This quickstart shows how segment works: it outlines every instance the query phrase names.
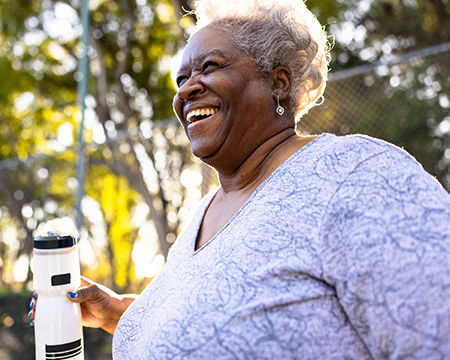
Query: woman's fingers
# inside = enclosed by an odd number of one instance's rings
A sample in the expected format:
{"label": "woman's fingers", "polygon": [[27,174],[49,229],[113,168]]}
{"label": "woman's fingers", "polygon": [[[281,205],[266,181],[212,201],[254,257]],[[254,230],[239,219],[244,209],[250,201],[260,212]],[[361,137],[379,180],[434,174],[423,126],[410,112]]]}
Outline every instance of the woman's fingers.
{"label": "woman's fingers", "polygon": [[71,301],[79,303],[87,300],[98,293],[98,289],[95,283],[89,279],[85,277],[82,276],[80,277],[81,281],[80,287],[78,290],[69,292],[67,294],[68,297]]}
{"label": "woman's fingers", "polygon": [[85,287],[83,287],[73,292],[68,292],[67,296],[72,302],[81,303],[85,301],[94,299],[98,297],[100,289],[94,284],[92,284]]}
{"label": "woman's fingers", "polygon": [[32,326],[34,325],[34,314],[36,306],[37,296],[36,292],[34,291],[32,295],[32,298],[29,304],[29,311],[27,315],[27,317],[30,321],[29,325]]}
{"label": "woman's fingers", "polygon": [[30,321],[29,325],[32,326],[34,325],[34,311],[33,309],[28,312],[27,317]]}
{"label": "woman's fingers", "polygon": [[32,297],[32,298],[29,304],[29,308],[30,310],[34,310],[36,305],[37,295],[36,296],[34,291]]}

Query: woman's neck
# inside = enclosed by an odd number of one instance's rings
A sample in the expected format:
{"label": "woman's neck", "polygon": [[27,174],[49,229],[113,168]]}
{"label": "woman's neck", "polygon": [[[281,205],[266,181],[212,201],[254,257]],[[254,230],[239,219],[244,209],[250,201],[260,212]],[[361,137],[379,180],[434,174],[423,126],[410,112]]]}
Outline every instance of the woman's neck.
{"label": "woman's neck", "polygon": [[269,138],[259,146],[240,164],[232,171],[225,173],[218,170],[220,183],[222,187],[223,192],[226,193],[237,191],[248,191],[252,192],[255,189],[279,166],[288,158],[306,143],[310,141],[311,139],[298,136],[293,128],[288,128]]}

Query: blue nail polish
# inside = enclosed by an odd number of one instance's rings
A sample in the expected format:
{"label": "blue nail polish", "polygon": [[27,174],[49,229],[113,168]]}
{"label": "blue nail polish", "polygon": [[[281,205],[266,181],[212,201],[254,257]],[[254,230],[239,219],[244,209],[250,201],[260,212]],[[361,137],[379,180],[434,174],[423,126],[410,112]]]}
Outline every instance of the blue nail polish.
{"label": "blue nail polish", "polygon": [[34,298],[36,298],[36,291],[33,291],[32,296]]}
{"label": "blue nail polish", "polygon": [[34,326],[34,324],[35,323],[31,322],[30,321],[29,326]]}
{"label": "blue nail polish", "polygon": [[28,319],[30,319],[32,312],[32,310],[30,310],[27,316]]}
{"label": "blue nail polish", "polygon": [[31,310],[34,305],[34,301],[32,300],[29,305],[30,307]]}
{"label": "blue nail polish", "polygon": [[68,292],[68,293],[71,298],[75,298],[79,296],[78,295],[77,292]]}

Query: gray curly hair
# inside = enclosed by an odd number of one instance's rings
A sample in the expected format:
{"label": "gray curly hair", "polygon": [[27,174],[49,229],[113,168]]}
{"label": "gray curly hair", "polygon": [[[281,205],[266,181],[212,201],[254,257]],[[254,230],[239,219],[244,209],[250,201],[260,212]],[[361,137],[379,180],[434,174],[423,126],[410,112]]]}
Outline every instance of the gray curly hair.
{"label": "gray curly hair", "polygon": [[302,0],[196,0],[194,12],[198,18],[193,34],[211,24],[217,24],[223,29],[229,32],[234,45],[252,55],[263,74],[267,74],[277,66],[286,66],[291,70],[293,82],[289,100],[290,109],[297,122],[312,106],[317,103],[325,88],[328,68],[329,56],[327,36],[317,19],[307,8]]}

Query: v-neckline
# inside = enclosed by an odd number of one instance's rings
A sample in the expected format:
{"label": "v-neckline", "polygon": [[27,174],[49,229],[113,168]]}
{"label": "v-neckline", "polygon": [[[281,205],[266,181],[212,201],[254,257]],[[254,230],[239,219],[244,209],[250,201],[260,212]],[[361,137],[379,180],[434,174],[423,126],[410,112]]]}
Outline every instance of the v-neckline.
{"label": "v-neckline", "polygon": [[202,225],[206,212],[212,201],[220,189],[220,187],[211,192],[205,197],[202,208],[198,210],[195,227],[192,232],[193,238],[190,240],[189,249],[193,256],[194,256],[210,245],[223,231],[233,223],[235,218],[242,212],[256,195],[264,188],[267,183],[289,163],[300,154],[307,149],[329,134],[323,133],[318,136],[314,139],[310,141],[292,154],[269,175],[251,194],[241,206],[233,215],[222,228],[221,228],[203,245],[200,248],[196,249],[195,248],[201,225]]}

